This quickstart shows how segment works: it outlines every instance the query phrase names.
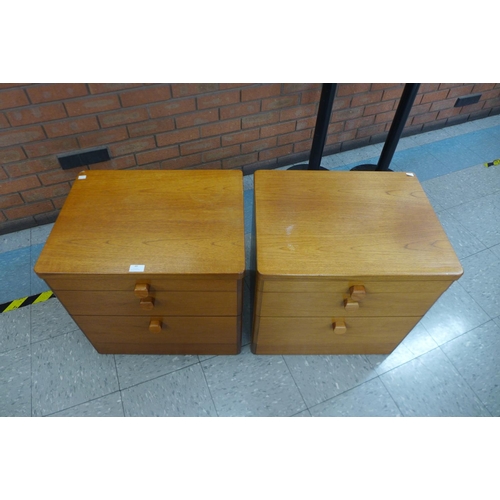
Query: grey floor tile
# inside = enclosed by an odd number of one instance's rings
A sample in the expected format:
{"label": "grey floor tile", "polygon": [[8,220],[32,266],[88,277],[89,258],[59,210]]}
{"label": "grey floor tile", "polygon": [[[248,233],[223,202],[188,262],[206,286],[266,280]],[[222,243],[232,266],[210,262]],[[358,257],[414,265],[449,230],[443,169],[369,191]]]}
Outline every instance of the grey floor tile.
{"label": "grey floor tile", "polygon": [[29,306],[0,314],[0,352],[3,352],[30,344],[30,309]]}
{"label": "grey floor tile", "polygon": [[420,321],[437,344],[440,345],[473,329],[486,322],[490,319],[486,313],[464,289],[461,284],[463,277],[459,282],[455,282],[438,300]]}
{"label": "grey floor tile", "polygon": [[414,358],[434,349],[438,346],[436,342],[422,323],[423,322],[419,322],[413,329],[404,339],[402,343],[412,354]]}
{"label": "grey floor tile", "polygon": [[500,258],[500,245],[497,245],[490,248],[491,253],[492,252],[498,257]]}
{"label": "grey floor tile", "polygon": [[375,369],[378,375],[382,374],[399,366],[415,358],[416,357],[406,346],[402,341],[393,352],[387,355],[365,355],[365,357],[373,368]]}
{"label": "grey floor tile", "polygon": [[489,316],[491,319],[500,315],[500,259],[494,253],[489,250],[485,250],[462,260],[462,264],[464,268],[464,274],[459,283],[473,298]]}
{"label": "grey floor tile", "polygon": [[442,346],[443,351],[455,367],[493,416],[500,417],[500,327],[492,321],[458,338],[453,340]]}
{"label": "grey floor tile", "polygon": [[496,318],[494,318],[494,320],[492,321],[494,321],[496,325],[500,327],[500,316]]}
{"label": "grey floor tile", "polygon": [[383,374],[380,378],[404,416],[425,417],[462,417],[489,416],[489,413],[439,347],[395,369]]}
{"label": "grey floor tile", "polygon": [[253,216],[254,194],[254,190],[245,190],[244,193],[244,233],[247,234],[252,232],[253,222]]}
{"label": "grey floor tile", "polygon": [[402,416],[394,401],[385,387],[380,380],[376,378],[365,383],[318,405],[309,409],[313,417],[393,417]]}
{"label": "grey floor tile", "polygon": [[357,355],[300,355],[294,356],[288,355],[284,358],[303,396],[308,408],[320,403],[377,376],[371,364],[365,356]]}
{"label": "grey floor tile", "polygon": [[120,388],[125,389],[138,384],[181,369],[199,362],[198,356],[194,355],[115,355],[116,364]]}
{"label": "grey floor tile", "polygon": [[61,335],[78,329],[78,327],[57,298],[52,298],[44,302],[30,305],[31,313],[31,341],[36,342]]}
{"label": "grey floor tile", "polygon": [[30,346],[25,346],[0,354],[0,417],[27,417],[31,416],[31,371]]}
{"label": "grey floor tile", "polygon": [[32,376],[33,394],[32,399],[34,416],[42,416],[62,410],[100,397],[119,390],[114,357],[98,354],[80,330],[63,335],[32,344]]}
{"label": "grey floor tile", "polygon": [[217,416],[215,408],[202,371],[200,365],[196,364],[124,390],[122,394],[125,416],[136,417],[213,417]]}
{"label": "grey floor tile", "polygon": [[245,346],[239,356],[219,356],[202,362],[201,365],[205,374],[219,417],[243,417],[248,416],[271,417],[284,417],[293,415],[305,409],[306,406],[282,356],[256,356],[251,353],[249,346]]}
{"label": "grey floor tile", "polygon": [[49,223],[51,224],[46,224],[32,228],[31,229],[31,245],[36,245],[45,243],[55,223]]}
{"label": "grey floor tile", "polygon": [[459,259],[465,258],[485,249],[485,245],[474,235],[467,229],[447,211],[442,211],[437,214],[440,221]]}
{"label": "grey floor tile", "polygon": [[3,235],[0,236],[0,253],[3,253],[22,248],[30,246],[31,242],[31,228]]}
{"label": "grey floor tile", "polygon": [[249,287],[245,282],[244,287],[242,319],[242,347],[251,343],[252,328],[253,300],[253,296],[250,291]]}
{"label": "grey floor tile", "polygon": [[30,282],[31,273],[30,262],[30,247],[28,246],[0,254],[0,304],[24,297],[29,296],[31,287]]}
{"label": "grey floor tile", "polygon": [[47,416],[51,417],[124,417],[124,413],[122,403],[120,392],[115,392],[115,393],[84,403]]}
{"label": "grey floor tile", "polygon": [[309,410],[307,409],[294,415],[291,416],[293,417],[311,417],[311,414]]}
{"label": "grey floor tile", "polygon": [[253,189],[254,185],[254,175],[252,174],[248,175],[244,175],[243,178],[243,182],[244,190],[246,190]]}
{"label": "grey floor tile", "polygon": [[479,199],[468,202],[449,210],[449,213],[457,220],[473,235],[482,243],[487,247],[494,246],[500,244],[500,224],[499,220],[500,206],[500,192],[485,196]]}

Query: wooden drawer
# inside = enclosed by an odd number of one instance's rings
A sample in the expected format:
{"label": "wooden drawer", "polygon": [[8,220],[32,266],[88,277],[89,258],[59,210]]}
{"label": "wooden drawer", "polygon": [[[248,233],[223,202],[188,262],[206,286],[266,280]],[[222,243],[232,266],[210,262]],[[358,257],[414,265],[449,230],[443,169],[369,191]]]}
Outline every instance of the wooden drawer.
{"label": "wooden drawer", "polygon": [[[255,354],[389,354],[396,347],[418,322],[421,317],[387,317],[381,318],[365,317],[348,318],[344,317],[334,318],[313,317],[307,318],[288,318],[262,317],[256,316],[252,349]],[[345,322],[346,330],[344,334],[340,335],[334,333],[333,322],[341,320]]]}
{"label": "wooden drawer", "polygon": [[43,278],[54,291],[66,290],[81,291],[92,291],[107,290],[128,291],[133,292],[136,284],[149,284],[152,291],[237,291],[238,280],[230,279],[195,279],[169,278],[152,276],[136,275],[115,276],[109,275],[67,275],[63,276],[48,276]]}
{"label": "wooden drawer", "polygon": [[71,315],[89,315],[94,316],[107,315],[148,316],[152,314],[170,316],[235,316],[241,313],[241,300],[238,300],[238,294],[234,292],[159,292],[154,295],[154,305],[152,309],[144,309],[140,307],[140,300],[130,291],[125,292],[117,291],[57,291],[56,295]]}
{"label": "wooden drawer", "polygon": [[[97,350],[101,353],[130,354],[237,354],[241,348],[241,316],[225,317],[168,317],[154,316],[150,317],[140,316],[74,316],[74,320]],[[150,333],[149,328],[151,319],[158,319],[163,323],[160,333]]]}
{"label": "wooden drawer", "polygon": [[349,300],[349,294],[333,293],[263,293],[260,309],[257,305],[257,312],[260,316],[275,317],[342,316],[423,316],[442,293],[429,292],[427,293],[397,294],[385,293],[375,293],[367,294],[360,302]]}

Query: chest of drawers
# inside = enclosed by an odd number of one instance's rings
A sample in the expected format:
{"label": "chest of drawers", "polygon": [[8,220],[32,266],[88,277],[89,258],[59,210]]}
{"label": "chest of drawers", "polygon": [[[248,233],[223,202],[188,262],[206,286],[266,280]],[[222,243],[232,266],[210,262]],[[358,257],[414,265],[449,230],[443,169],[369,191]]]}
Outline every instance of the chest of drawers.
{"label": "chest of drawers", "polygon": [[392,172],[264,171],[257,171],[254,186],[257,260],[252,347],[255,354],[386,354],[392,352],[446,289],[463,274],[462,267],[417,178],[412,174]]}
{"label": "chest of drawers", "polygon": [[49,286],[98,352],[110,354],[237,354],[241,348],[241,306],[245,263],[242,174],[238,171],[201,170],[197,171],[85,171],[76,179],[35,267],[35,271]]}

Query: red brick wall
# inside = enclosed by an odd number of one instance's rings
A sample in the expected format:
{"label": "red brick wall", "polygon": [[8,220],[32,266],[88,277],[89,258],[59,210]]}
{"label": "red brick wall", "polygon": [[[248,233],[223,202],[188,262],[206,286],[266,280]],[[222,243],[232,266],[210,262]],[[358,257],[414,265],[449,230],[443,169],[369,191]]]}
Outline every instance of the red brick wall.
{"label": "red brick wall", "polygon": [[[311,145],[320,93],[321,84],[0,84],[0,233],[53,221],[62,205],[80,168],[62,171],[56,155],[102,146],[108,147],[112,160],[89,166],[93,169],[187,169],[191,168],[242,169],[246,174],[258,168],[272,168],[307,160]],[[388,133],[404,84],[339,84],[325,150],[329,154],[383,141]],[[405,129],[407,135],[500,113],[500,84],[436,84],[421,85]],[[479,92],[483,94],[479,103],[461,108],[453,108],[457,97]]]}

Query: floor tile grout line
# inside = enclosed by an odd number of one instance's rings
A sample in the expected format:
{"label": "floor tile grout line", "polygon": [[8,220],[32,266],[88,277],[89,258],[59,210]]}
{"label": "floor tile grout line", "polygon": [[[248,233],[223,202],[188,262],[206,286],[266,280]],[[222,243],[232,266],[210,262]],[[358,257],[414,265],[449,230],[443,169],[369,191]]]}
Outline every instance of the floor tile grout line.
{"label": "floor tile grout line", "polygon": [[[284,355],[280,355],[283,360],[294,383],[302,399],[305,406],[305,409],[309,410],[309,407],[293,375],[292,371],[288,365],[286,361],[286,359]],[[305,410],[300,410],[298,413]]]}
{"label": "floor tile grout line", "polygon": [[384,382],[381,375],[379,375],[379,379],[382,384],[389,395],[393,401],[396,407],[400,413],[403,418],[407,418],[410,416],[405,415],[405,414],[400,407],[392,394],[387,386]]}
{"label": "floor tile grout line", "polygon": [[216,402],[214,398],[207,379],[205,371],[201,362],[202,361],[199,361],[200,365],[200,368],[204,377],[205,382],[211,398],[216,414],[217,417],[220,417],[218,408]]}
{"label": "floor tile grout line", "polygon": [[122,408],[124,418],[125,416],[125,411],[123,397],[121,387],[120,380],[118,372],[116,359],[116,355],[113,355],[114,364],[115,368],[116,376],[117,378],[118,388],[120,395],[121,406]]}

